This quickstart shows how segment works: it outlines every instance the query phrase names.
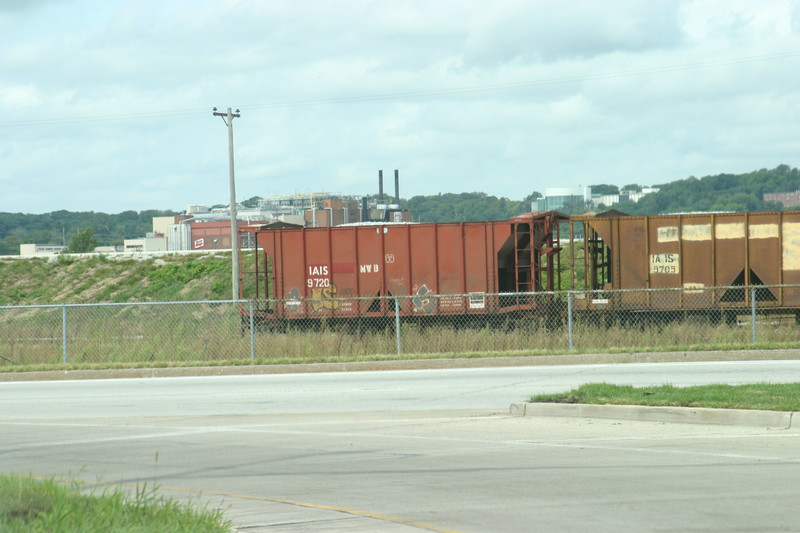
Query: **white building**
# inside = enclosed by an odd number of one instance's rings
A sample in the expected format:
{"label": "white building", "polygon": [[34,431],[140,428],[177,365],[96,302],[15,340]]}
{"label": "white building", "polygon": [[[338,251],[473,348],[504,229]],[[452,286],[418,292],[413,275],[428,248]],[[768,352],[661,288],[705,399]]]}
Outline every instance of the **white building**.
{"label": "white building", "polygon": [[124,239],[124,252],[128,253],[133,252],[148,252],[167,251],[167,240],[163,234],[152,233],[148,233],[146,237],[141,239]]}
{"label": "white building", "polygon": [[536,205],[532,207],[534,211],[559,211],[576,203],[582,203],[591,202],[592,198],[591,187],[564,187],[562,188],[546,188],[544,197],[536,199]]}
{"label": "white building", "polygon": [[651,187],[643,187],[641,191],[625,190],[620,191],[618,194],[604,195],[596,195],[592,197],[592,202],[594,207],[597,207],[601,205],[608,207],[621,202],[626,201],[638,202],[645,196],[659,191],[659,188]]}
{"label": "white building", "polygon": [[47,256],[61,253],[68,248],[62,245],[48,244],[20,244],[20,256]]}

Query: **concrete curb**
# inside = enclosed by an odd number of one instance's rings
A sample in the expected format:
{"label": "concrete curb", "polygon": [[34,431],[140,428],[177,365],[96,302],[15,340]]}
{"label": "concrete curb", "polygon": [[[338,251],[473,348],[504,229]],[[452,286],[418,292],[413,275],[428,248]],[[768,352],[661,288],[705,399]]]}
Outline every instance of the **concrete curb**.
{"label": "concrete curb", "polygon": [[791,360],[800,358],[800,349],[777,349],[773,350],[734,350],[683,352],[641,352],[610,354],[576,354],[424,359],[404,359],[376,361],[282,364],[266,365],[212,366],[129,368],[94,370],[58,370],[16,372],[12,371],[0,372],[0,382],[54,380],[136,378],[267,374],[392,370],[504,367],[549,365],[614,364],[662,362],[733,361],[758,360]]}
{"label": "concrete curb", "polygon": [[530,417],[538,416],[580,418],[590,418],[698,424],[743,426],[800,430],[800,413],[779,411],[672,407],[664,407],[621,405],[566,404],[550,403],[534,403],[520,402],[511,405],[510,411],[511,415]]}

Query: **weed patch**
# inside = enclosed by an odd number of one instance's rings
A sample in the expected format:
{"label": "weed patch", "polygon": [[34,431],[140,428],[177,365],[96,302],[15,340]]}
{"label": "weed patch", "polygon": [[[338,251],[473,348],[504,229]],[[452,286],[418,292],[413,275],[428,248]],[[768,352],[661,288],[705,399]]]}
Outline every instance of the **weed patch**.
{"label": "weed patch", "polygon": [[166,498],[145,486],[137,488],[133,497],[120,489],[106,489],[101,494],[86,493],[79,483],[63,484],[51,479],[40,481],[29,476],[25,477],[0,474],[0,530],[7,533],[39,533],[65,531],[113,531],[119,533],[151,531],[189,531],[203,533],[226,533],[230,531],[231,523],[223,519],[221,511],[193,508]]}

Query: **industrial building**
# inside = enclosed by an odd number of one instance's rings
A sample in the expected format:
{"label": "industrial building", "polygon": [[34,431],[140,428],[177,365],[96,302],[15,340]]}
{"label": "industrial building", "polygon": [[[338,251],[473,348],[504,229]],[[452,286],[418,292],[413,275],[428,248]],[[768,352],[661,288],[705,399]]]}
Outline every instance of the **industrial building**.
{"label": "industrial building", "polygon": [[[367,197],[348,196],[333,192],[317,192],[284,196],[273,196],[259,200],[256,206],[236,206],[238,227],[256,224],[262,225],[280,223],[303,227],[329,227],[366,222],[411,222],[412,218],[410,213],[401,209],[399,205],[399,172],[395,170],[395,195],[387,197],[383,189],[383,172],[379,171],[379,191],[377,197],[370,201]],[[133,253],[228,250],[232,247],[230,206],[218,207],[193,204],[187,206],[185,213],[181,215],[154,217],[152,221],[153,231],[142,238],[126,239],[119,252]],[[57,254],[64,250],[66,246],[25,244],[20,246],[20,256]],[[243,241],[240,246],[245,249],[252,248],[253,242]],[[108,254],[107,246],[101,251]]]}
{"label": "industrial building", "polygon": [[627,201],[638,202],[645,196],[659,191],[658,187],[644,187],[639,191],[624,189],[615,194],[600,195],[592,193],[592,187],[563,187],[561,188],[547,188],[543,197],[536,199],[531,206],[532,211],[558,211],[563,212],[574,211],[581,212],[582,208],[597,208],[601,206],[610,207],[621,202]]}
{"label": "industrial building", "polygon": [[[274,196],[260,200],[255,207],[237,206],[237,225],[272,224],[277,222],[310,228],[317,227],[329,227],[375,221],[388,222],[411,222],[412,217],[410,213],[401,209],[399,205],[399,172],[395,170],[394,178],[395,194],[388,197],[384,193],[383,172],[379,171],[379,189],[377,197],[371,203],[367,197],[353,197],[331,192],[316,192],[302,195]],[[231,249],[231,207],[210,208],[202,205],[188,205],[184,215],[172,217],[158,217],[153,220],[153,232],[165,234],[167,251]],[[242,242],[241,247],[247,249],[254,245],[250,242]]]}

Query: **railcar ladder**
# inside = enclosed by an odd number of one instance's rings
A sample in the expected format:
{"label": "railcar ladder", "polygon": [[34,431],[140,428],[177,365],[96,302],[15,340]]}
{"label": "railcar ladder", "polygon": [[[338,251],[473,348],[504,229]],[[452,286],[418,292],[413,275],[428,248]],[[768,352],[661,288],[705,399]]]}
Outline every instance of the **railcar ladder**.
{"label": "railcar ladder", "polygon": [[533,240],[533,229],[532,222],[521,222],[513,224],[514,238],[515,280],[515,284],[516,292],[533,292],[535,289],[535,262],[534,251],[532,246]]}
{"label": "railcar ladder", "polygon": [[611,258],[610,249],[595,230],[587,225],[585,236],[585,258],[586,264],[587,285],[590,289],[595,290],[602,289],[606,283],[610,282],[611,268]]}
{"label": "railcar ladder", "polygon": [[559,220],[556,215],[547,216],[536,219],[532,218],[524,221],[518,220],[513,224],[514,240],[515,272],[516,292],[524,292],[553,291],[560,289],[560,276],[558,269],[560,245],[559,240]]}

